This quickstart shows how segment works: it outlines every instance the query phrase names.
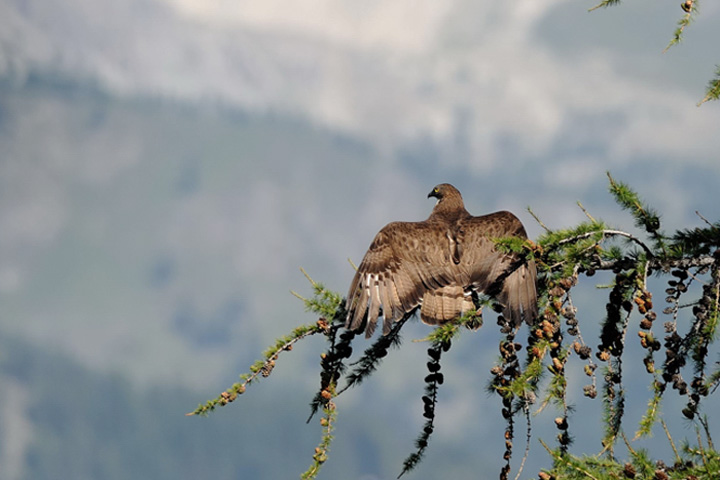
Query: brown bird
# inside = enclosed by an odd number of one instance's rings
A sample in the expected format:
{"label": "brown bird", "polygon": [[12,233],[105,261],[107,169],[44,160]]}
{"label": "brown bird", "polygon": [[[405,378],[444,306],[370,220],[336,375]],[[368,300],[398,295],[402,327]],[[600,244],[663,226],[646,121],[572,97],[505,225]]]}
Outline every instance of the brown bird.
{"label": "brown bird", "polygon": [[517,253],[503,253],[497,250],[493,239],[513,236],[528,238],[520,220],[510,212],[502,211],[481,216],[472,216],[465,208],[460,192],[451,184],[439,184],[427,195],[438,199],[428,219],[420,222],[392,222],[381,229],[374,239],[358,268],[349,290],[346,303],[347,314],[346,327],[355,330],[365,329],[366,338],[374,333],[379,315],[384,317],[383,334],[388,334],[394,322],[421,305],[420,316],[423,322],[430,325],[442,324],[476,307],[471,296],[475,294],[488,295],[501,304],[504,317],[516,327],[524,320],[531,325],[537,317],[536,267],[534,261],[526,261]]}

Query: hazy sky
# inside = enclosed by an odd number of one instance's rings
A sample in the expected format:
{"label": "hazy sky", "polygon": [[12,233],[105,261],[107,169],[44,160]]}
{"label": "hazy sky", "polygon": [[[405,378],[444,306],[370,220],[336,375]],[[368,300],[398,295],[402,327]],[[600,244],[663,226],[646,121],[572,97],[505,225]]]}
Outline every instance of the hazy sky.
{"label": "hazy sky", "polygon": [[309,71],[308,78],[286,79],[288,90],[305,89],[306,99],[288,98],[286,108],[297,105],[306,115],[338,128],[346,128],[382,142],[428,135],[440,141],[449,141],[461,129],[467,132],[474,154],[467,167],[485,169],[501,156],[495,145],[499,136],[513,138],[520,157],[544,157],[565,130],[583,127],[589,117],[608,118],[590,132],[578,132],[612,145],[604,158],[610,162],[628,162],[639,150],[647,155],[681,153],[693,160],[713,164],[713,159],[697,160],[717,152],[717,144],[711,140],[717,118],[717,107],[694,109],[713,70],[717,34],[713,33],[719,11],[716,5],[703,6],[701,18],[687,31],[686,42],[666,54],[661,53],[683,13],[679,6],[646,1],[588,13],[589,1],[523,1],[504,4],[465,1],[435,2],[427,1],[365,2],[314,0],[296,2],[200,1],[186,0],[180,3],[170,2],[191,22],[226,31],[245,30],[291,39],[323,75],[320,81]]}
{"label": "hazy sky", "polygon": [[[677,4],[645,0],[587,13],[593,2],[577,0],[521,1],[508,4],[462,0],[443,2],[398,0],[365,2],[318,0],[252,2],[248,1],[148,0],[108,5],[78,1],[65,6],[30,4],[24,13],[5,5],[8,28],[0,71],[18,71],[38,65],[92,78],[117,93],[161,95],[186,101],[225,102],[259,112],[278,111],[305,117],[335,130],[345,130],[391,152],[406,143],[426,138],[450,150],[443,160],[480,173],[506,158],[505,145],[512,144],[514,161],[527,162],[555,155],[558,142],[603,145],[602,158],[576,158],[572,161],[598,161],[610,166],[636,160],[638,152],[649,158],[681,154],[686,161],[713,166],[718,145],[713,131],[718,119],[717,105],[695,108],[716,65],[717,23],[720,8],[714,4],[704,5],[697,21],[688,29],[684,43],[662,54],[683,11]],[[471,155],[462,155],[454,150],[460,140]]]}

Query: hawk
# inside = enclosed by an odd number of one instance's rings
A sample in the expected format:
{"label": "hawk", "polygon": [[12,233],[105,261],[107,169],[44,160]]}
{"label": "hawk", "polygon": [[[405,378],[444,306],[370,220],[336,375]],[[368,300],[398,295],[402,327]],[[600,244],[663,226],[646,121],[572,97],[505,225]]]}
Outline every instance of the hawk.
{"label": "hawk", "polygon": [[533,260],[527,261],[518,253],[505,253],[498,251],[493,240],[513,236],[527,238],[526,232],[520,220],[510,212],[502,211],[480,216],[473,216],[465,209],[461,194],[454,186],[444,183],[433,188],[428,197],[437,197],[437,202],[427,220],[418,222],[391,222],[376,235],[358,268],[349,290],[346,302],[346,327],[356,331],[364,328],[367,339],[374,333],[379,316],[383,316],[383,334],[387,334],[395,321],[420,306],[420,318],[427,325],[440,325],[474,308],[473,295],[483,294],[495,299],[502,307],[502,314],[512,325],[519,326],[524,321],[531,325],[537,318],[536,266]]}

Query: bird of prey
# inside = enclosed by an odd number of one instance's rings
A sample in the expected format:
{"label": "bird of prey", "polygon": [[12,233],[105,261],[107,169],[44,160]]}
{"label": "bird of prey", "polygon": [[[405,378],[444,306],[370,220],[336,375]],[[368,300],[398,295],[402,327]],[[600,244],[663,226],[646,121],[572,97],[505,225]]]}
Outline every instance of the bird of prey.
{"label": "bird of prey", "polygon": [[388,334],[394,322],[420,306],[420,320],[429,325],[443,324],[474,308],[473,295],[483,294],[495,299],[502,307],[503,316],[513,325],[520,326],[524,320],[531,325],[537,318],[536,266],[533,260],[526,261],[520,254],[499,252],[493,240],[513,236],[527,238],[526,232],[520,220],[510,212],[502,211],[481,216],[472,216],[465,208],[460,192],[452,185],[444,183],[433,188],[428,197],[437,197],[437,202],[427,220],[418,222],[393,222],[387,225],[376,235],[358,268],[349,290],[346,302],[346,328],[357,331],[364,327],[367,339],[374,333],[379,315],[383,316],[383,334]]}

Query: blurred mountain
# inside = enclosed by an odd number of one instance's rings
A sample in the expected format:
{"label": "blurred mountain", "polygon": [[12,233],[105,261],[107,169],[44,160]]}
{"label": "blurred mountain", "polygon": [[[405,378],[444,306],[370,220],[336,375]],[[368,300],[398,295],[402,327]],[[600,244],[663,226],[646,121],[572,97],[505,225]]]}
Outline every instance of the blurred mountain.
{"label": "blurred mountain", "polygon": [[[304,420],[308,413],[307,402],[295,400],[274,389],[266,390],[267,397],[259,396],[244,402],[241,408],[217,412],[208,418],[188,418],[183,414],[204,398],[186,388],[169,386],[137,389],[121,375],[96,373],[60,353],[34,347],[19,339],[3,335],[0,341],[0,389],[2,433],[0,439],[1,479],[6,480],[21,479],[48,480],[61,478],[84,479],[116,479],[141,478],[194,480],[203,478],[236,479],[266,479],[295,477],[308,466],[312,451],[318,440],[320,427],[317,422],[305,426]],[[363,470],[352,458],[353,450],[346,448],[336,451],[337,463],[328,470],[335,475],[322,478],[361,478]],[[359,435],[353,443],[354,447],[372,453],[375,433],[383,427],[373,420],[364,424],[352,421],[349,426]],[[283,378],[286,385],[295,384],[298,393],[312,397],[302,383]]]}
{"label": "blurred mountain", "polygon": [[[347,196],[361,197],[357,181],[369,175],[379,160],[369,145],[292,120],[268,116],[250,117],[240,112],[197,108],[145,98],[119,100],[93,88],[52,77],[29,77],[23,88],[4,84],[0,98],[0,143],[4,155],[1,167],[0,243],[4,260],[0,266],[0,295],[5,329],[64,346],[96,366],[123,364],[137,379],[162,376],[189,381],[210,380],[206,372],[221,368],[224,358],[218,351],[228,352],[237,341],[262,345],[303,320],[301,303],[288,292],[307,284],[297,268],[303,265],[323,277],[329,265],[324,259],[333,254],[341,258],[331,274],[352,272],[345,259],[348,253],[337,233],[321,234],[327,227],[327,218],[336,218],[335,225],[348,227],[355,219],[342,217],[342,205],[332,199]],[[288,317],[284,324],[273,319]]]}

